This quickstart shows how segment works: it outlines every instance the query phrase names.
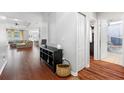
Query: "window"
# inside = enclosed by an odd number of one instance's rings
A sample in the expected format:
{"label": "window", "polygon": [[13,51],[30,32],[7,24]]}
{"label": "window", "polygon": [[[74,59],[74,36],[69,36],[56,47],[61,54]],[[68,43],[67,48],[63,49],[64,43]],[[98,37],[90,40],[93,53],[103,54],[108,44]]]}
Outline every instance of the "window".
{"label": "window", "polygon": [[20,31],[21,30],[11,29],[6,29],[6,30],[8,34],[8,39],[9,41],[18,40],[23,40],[24,39],[24,35],[22,30]]}

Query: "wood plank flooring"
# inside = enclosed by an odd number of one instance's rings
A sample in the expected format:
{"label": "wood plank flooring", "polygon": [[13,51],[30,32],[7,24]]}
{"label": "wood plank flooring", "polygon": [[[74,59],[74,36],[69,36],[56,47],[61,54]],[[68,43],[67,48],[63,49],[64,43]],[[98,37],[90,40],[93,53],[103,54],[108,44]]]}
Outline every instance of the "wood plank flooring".
{"label": "wood plank flooring", "polygon": [[[41,61],[40,63],[40,61],[39,48],[34,46],[33,48],[21,49],[12,49],[8,48],[8,62],[1,76],[0,77],[1,80],[68,80],[72,78],[74,76],[71,76],[67,78],[61,78],[59,77],[49,69],[49,67]],[[90,68],[86,68],[82,70],[77,74],[79,75],[78,77],[82,80],[123,80],[124,78],[124,67],[114,64],[106,62],[100,61],[94,61],[92,58],[91,61]]]}
{"label": "wood plank flooring", "polygon": [[124,67],[123,67],[119,65],[113,64],[108,62],[98,61],[94,61],[92,58],[91,61],[90,68],[86,68],[80,71],[79,73],[79,77],[83,80],[123,80],[124,78]]}
{"label": "wood plank flooring", "polygon": [[58,80],[63,79],[63,80],[67,78],[60,78],[50,70],[48,66],[42,62],[40,62],[39,52],[39,48],[34,46],[34,48],[33,49],[29,48],[25,49],[8,49],[8,60],[9,60],[7,65],[4,70],[1,76],[0,75],[0,79],[5,80]]}

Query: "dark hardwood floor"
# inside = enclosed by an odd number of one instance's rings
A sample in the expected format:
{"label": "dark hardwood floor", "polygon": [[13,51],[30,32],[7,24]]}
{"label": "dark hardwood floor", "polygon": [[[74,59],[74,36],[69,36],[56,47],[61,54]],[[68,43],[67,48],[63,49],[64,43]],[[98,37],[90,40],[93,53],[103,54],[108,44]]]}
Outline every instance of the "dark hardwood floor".
{"label": "dark hardwood floor", "polygon": [[[1,80],[67,80],[72,78],[72,76],[71,76],[67,78],[61,78],[59,77],[54,73],[49,68],[46,64],[44,64],[42,60],[40,61],[39,48],[34,46],[31,50],[31,48],[23,49],[12,49],[8,48],[8,62],[1,76],[0,77]],[[123,80],[124,78],[124,67],[110,63],[101,61],[94,61],[92,58],[91,61],[90,68],[86,68],[80,71],[78,75],[79,75],[78,77],[82,80]]]}
{"label": "dark hardwood floor", "polygon": [[79,74],[80,79],[85,80],[124,80],[124,67],[114,64],[108,62],[100,61],[96,61],[92,59],[91,60],[90,67],[88,68],[86,68],[80,71]]}
{"label": "dark hardwood floor", "polygon": [[41,61],[40,63],[39,48],[34,46],[31,50],[31,48],[23,49],[12,49],[8,48],[8,62],[1,76],[0,75],[0,79],[5,80],[53,80],[68,79],[66,78],[60,78],[50,70],[48,66]]}

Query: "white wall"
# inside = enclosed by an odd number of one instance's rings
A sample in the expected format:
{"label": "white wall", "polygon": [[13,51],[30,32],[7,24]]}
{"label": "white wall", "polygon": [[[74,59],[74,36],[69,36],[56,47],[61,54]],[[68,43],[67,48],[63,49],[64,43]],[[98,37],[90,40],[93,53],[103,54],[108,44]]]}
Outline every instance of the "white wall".
{"label": "white wall", "polygon": [[7,43],[7,39],[6,26],[1,24],[0,25],[0,46],[8,44]]}
{"label": "white wall", "polygon": [[59,12],[55,13],[50,13],[49,16],[49,35],[48,33],[49,43],[51,43],[60,44],[62,47],[64,51],[63,50],[64,54],[64,57],[70,61],[72,66],[72,71],[75,72],[76,72],[76,29],[77,31],[76,24],[77,26],[76,21],[76,14],[74,13],[70,13]]}
{"label": "white wall", "polygon": [[89,20],[91,21],[92,20],[96,20],[97,17],[96,12],[80,12],[85,15],[86,15]]}
{"label": "white wall", "polygon": [[49,31],[48,35],[49,37],[48,38],[49,42],[53,44],[57,44],[57,39],[56,35],[57,37],[56,26],[57,22],[56,21],[56,13],[54,12],[52,13],[51,13],[48,15],[49,17],[48,21],[49,19],[48,23],[48,27],[50,31]]}
{"label": "white wall", "polygon": [[108,57],[107,56],[107,41],[108,37],[107,39],[107,33],[108,25],[107,20],[101,20],[100,23],[100,28],[101,36],[100,34],[101,38],[100,36],[101,46],[101,59]]}
{"label": "white wall", "polygon": [[[42,21],[41,21],[40,34],[40,41],[43,39],[47,39],[48,41],[48,13],[42,13],[41,15]],[[41,45],[41,42],[40,43]]]}
{"label": "white wall", "polygon": [[24,33],[24,40],[29,40],[29,30],[25,30]]}
{"label": "white wall", "polygon": [[0,61],[2,61],[3,56],[6,56],[7,58],[7,48],[8,48],[7,44],[7,42],[8,44],[7,39],[6,26],[1,24],[0,25]]}
{"label": "white wall", "polygon": [[97,12],[96,14],[98,19],[106,19],[109,20],[107,19],[111,20],[115,20],[124,19],[124,12]]}
{"label": "white wall", "polygon": [[[78,28],[76,27],[78,27],[77,18],[76,12],[65,12],[67,13],[62,12],[59,12],[55,13],[49,13],[49,26],[48,30],[49,34],[48,32],[49,43],[60,44],[61,44],[64,51],[63,50],[64,54],[64,57],[68,59],[71,63],[72,67],[72,71],[75,72],[77,72],[78,62],[76,62],[76,51],[77,53],[76,48],[77,48],[76,46],[77,40],[76,42],[77,38],[77,32]],[[96,13],[88,12],[89,13],[83,12],[82,13],[87,16],[86,23],[86,35],[89,36],[90,21],[95,19],[96,21]],[[89,55],[89,44],[87,43],[87,50],[86,54]],[[89,56],[85,56],[88,58],[84,59],[88,62],[89,62]],[[87,37],[87,41],[86,42],[90,42],[89,37]],[[86,65],[89,63],[84,64]]]}

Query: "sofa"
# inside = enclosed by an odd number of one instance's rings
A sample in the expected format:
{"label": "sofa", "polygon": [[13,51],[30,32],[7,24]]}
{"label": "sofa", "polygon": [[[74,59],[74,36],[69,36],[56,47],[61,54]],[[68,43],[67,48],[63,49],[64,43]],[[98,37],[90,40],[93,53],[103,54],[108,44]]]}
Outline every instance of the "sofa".
{"label": "sofa", "polygon": [[20,40],[16,41],[13,41],[9,42],[11,48],[28,48],[33,46],[33,42],[29,40]]}
{"label": "sofa", "polygon": [[29,48],[30,46],[30,49],[33,45],[33,42],[28,40],[24,40],[23,42],[19,43],[16,44],[16,48]]}
{"label": "sofa", "polygon": [[19,41],[16,40],[11,41],[7,42],[9,43],[11,48],[16,48],[16,43]]}

